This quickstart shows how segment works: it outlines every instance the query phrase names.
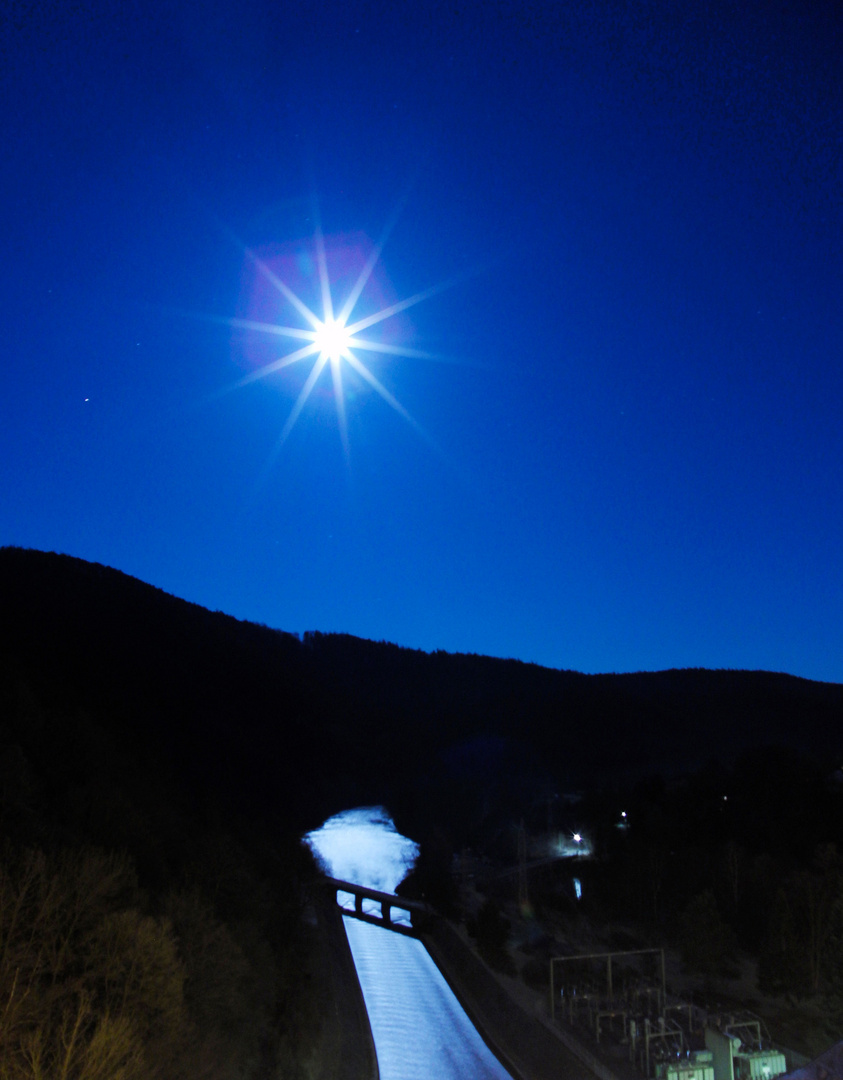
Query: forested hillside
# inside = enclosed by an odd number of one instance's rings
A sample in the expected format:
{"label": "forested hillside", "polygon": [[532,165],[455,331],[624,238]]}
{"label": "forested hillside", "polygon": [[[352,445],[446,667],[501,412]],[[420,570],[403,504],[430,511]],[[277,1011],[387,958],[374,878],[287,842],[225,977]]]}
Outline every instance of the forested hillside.
{"label": "forested hillside", "polygon": [[728,766],[744,749],[769,743],[798,750],[822,765],[839,759],[843,688],[776,674],[701,670],[591,676],[476,656],[429,654],[340,635],[290,634],[207,611],[113,570],[65,556],[0,548],[0,1014],[0,1061],[7,1077],[186,1077],[294,1075],[312,1046],[317,1025],[304,906],[315,869],[298,841],[302,833],[342,807],[378,802],[388,805],[405,831],[421,840],[439,830],[454,847],[571,786],[628,785],[648,775],[690,773],[715,757]]}
{"label": "forested hillside", "polygon": [[593,676],[471,655],[431,654],[337,634],[307,633],[300,637],[207,611],[111,569],[63,556],[6,548],[0,551],[0,644],[5,684],[35,692],[40,706],[70,712],[136,743],[139,752],[170,776],[232,799],[242,812],[275,815],[299,828],[315,824],[326,812],[365,800],[433,807],[450,772],[474,768],[480,776],[495,772],[498,756],[530,783],[541,773],[555,786],[690,771],[715,757],[726,764],[743,749],[769,743],[833,758],[842,748],[843,686],[762,672],[692,670]]}
{"label": "forested hillside", "polygon": [[[314,1042],[318,1019],[309,972],[310,938],[301,907],[315,869],[284,818],[248,817],[216,787],[212,755],[203,753],[203,701],[180,689],[180,662],[169,639],[151,641],[168,624],[167,611],[184,606],[129,579],[82,563],[3,552],[0,668],[0,1076],[15,1080],[62,1077],[68,1080],[104,1080],[160,1077],[189,1080],[276,1075],[296,1077]],[[92,578],[105,588],[85,598]],[[178,733],[186,709],[193,719]]]}

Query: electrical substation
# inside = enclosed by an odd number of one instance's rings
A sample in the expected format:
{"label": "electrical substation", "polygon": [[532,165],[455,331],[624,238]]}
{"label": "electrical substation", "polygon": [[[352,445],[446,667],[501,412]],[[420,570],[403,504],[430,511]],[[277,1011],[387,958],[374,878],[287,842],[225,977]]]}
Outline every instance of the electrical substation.
{"label": "electrical substation", "polygon": [[640,949],[551,958],[550,963],[550,1015],[568,1025],[574,1034],[593,1044],[603,1058],[625,1076],[633,1074],[653,1080],[773,1080],[789,1071],[783,1050],[773,1046],[763,1020],[748,1011],[715,1012],[667,993],[664,949]]}

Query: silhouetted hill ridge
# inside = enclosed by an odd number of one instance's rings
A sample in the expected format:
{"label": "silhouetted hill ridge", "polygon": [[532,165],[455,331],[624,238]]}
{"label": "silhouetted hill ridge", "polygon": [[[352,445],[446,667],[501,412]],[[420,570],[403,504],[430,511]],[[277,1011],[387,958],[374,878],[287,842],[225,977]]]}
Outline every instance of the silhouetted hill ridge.
{"label": "silhouetted hill ridge", "polygon": [[180,599],[118,571],[69,556],[5,547],[0,550],[0,671],[8,694],[22,685],[50,706],[88,714],[139,741],[153,757],[165,755],[168,767],[250,806],[305,818],[354,802],[373,800],[404,802],[425,799],[451,750],[479,738],[505,739],[556,783],[584,783],[588,778],[694,769],[713,755],[726,761],[748,746],[775,743],[817,755],[838,753],[843,687],[778,673],[696,669],[597,675],[550,669],[514,660],[415,650],[340,634],[292,634],[237,619]]}

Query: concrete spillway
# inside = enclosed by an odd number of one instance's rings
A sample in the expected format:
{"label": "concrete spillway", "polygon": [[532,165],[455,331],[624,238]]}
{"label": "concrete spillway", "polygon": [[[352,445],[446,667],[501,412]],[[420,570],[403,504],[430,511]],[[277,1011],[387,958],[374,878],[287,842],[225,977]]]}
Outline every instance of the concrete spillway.
{"label": "concrete spillway", "polygon": [[[510,1076],[481,1038],[421,941],[347,916],[343,920],[364,998],[375,1046],[381,1080],[511,1080]],[[336,816],[305,838],[335,878],[391,893],[415,860],[417,845],[397,833],[393,824],[381,808],[367,808]],[[407,914],[395,911],[396,922]]]}
{"label": "concrete spillway", "polygon": [[510,1080],[510,1075],[484,1043],[421,942],[346,916],[343,920],[362,989],[374,1040],[381,1080]]}

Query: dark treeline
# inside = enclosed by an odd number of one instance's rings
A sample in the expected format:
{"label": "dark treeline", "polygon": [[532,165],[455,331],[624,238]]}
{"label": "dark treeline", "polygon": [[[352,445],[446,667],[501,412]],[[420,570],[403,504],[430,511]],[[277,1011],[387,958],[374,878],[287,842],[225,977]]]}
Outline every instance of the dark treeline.
{"label": "dark treeline", "polygon": [[[0,665],[0,1075],[11,1080],[213,1079],[218,1077],[301,1076],[319,1030],[303,902],[317,870],[282,815],[248,815],[248,798],[239,803],[216,783],[224,765],[199,738],[203,719],[198,711],[185,726],[196,740],[195,751],[176,732],[180,710],[201,710],[202,703],[179,689],[179,651],[170,637],[153,644],[145,637],[167,626],[167,600],[118,575],[105,582],[112,597],[85,613],[84,582],[99,571],[80,562],[70,565],[72,584],[63,598],[52,560],[35,560],[48,573],[22,574],[14,553],[14,587],[2,589]],[[142,597],[124,627],[122,584]],[[151,616],[159,597],[165,603],[162,620]],[[219,650],[211,659],[224,666]]]}
{"label": "dark treeline", "polygon": [[[297,841],[301,834],[341,808],[375,802],[389,805],[401,830],[423,841],[431,875],[446,871],[451,851],[490,837],[514,816],[540,815],[553,795],[573,788],[631,791],[642,777],[657,772],[668,778],[696,772],[713,756],[722,763],[713,788],[741,767],[741,753],[768,742],[806,756],[824,777],[840,746],[843,687],[768,673],[694,670],[646,674],[589,676],[485,657],[420,652],[342,635],[290,634],[207,611],[111,569],[64,556],[0,548],[0,824],[5,851],[0,899],[3,941],[13,942],[0,959],[0,1009],[20,1007],[0,1049],[17,1063],[8,1076],[58,1075],[50,1062],[74,1047],[68,1078],[110,1075],[110,1052],[124,1054],[126,1075],[155,1075],[150,1060],[167,1076],[271,1075],[271,1065],[301,1059],[314,1032],[302,905],[313,869]],[[678,873],[665,885],[636,885],[629,904],[652,892],[676,914],[707,892],[691,884],[671,895]],[[730,841],[748,858],[767,848],[756,837],[759,815],[748,815],[745,830],[706,842],[709,862]],[[644,821],[676,818],[665,797],[651,793],[633,842],[676,851],[663,839],[650,843]],[[749,941],[752,921],[716,897],[731,929]],[[836,838],[794,810],[812,844]],[[50,942],[28,956],[23,941]],[[728,811],[737,822],[741,804],[737,797]]]}
{"label": "dark treeline", "polygon": [[445,798],[449,774],[459,790],[498,774],[496,754],[534,781],[536,769],[544,769],[553,785],[591,786],[618,778],[691,772],[715,755],[727,763],[748,747],[774,743],[822,757],[840,752],[843,687],[763,672],[693,670],[593,676],[471,655],[431,654],[336,634],[307,633],[304,638],[207,611],[111,569],[64,556],[0,548],[0,641],[5,668],[38,685],[41,700],[106,720],[109,728],[134,732],[175,774],[201,777],[202,783],[235,798],[243,812],[269,811],[300,827],[316,825],[327,812],[365,801],[385,801],[399,812],[422,817],[431,800]]}
{"label": "dark treeline", "polygon": [[[768,1017],[779,1040],[814,1055],[839,1038],[843,1007],[843,771],[789,749],[764,747],[745,751],[727,766],[714,761],[686,776],[666,780],[660,776],[588,793],[576,806],[576,819],[594,844],[596,859],[539,866],[530,878],[530,898],[538,916],[557,928],[567,927],[574,942],[583,921],[603,931],[611,948],[675,945],[706,1002],[715,1005],[731,993],[728,979],[742,976],[741,993],[757,999],[758,992],[780,1000]],[[498,904],[511,900],[513,882],[502,878],[491,892]],[[573,899],[570,881],[575,872],[582,883],[582,900]],[[546,965],[536,965],[535,979],[546,980]],[[747,985],[747,971],[753,974],[754,985]],[[794,1011],[804,1002],[806,1013]]]}

